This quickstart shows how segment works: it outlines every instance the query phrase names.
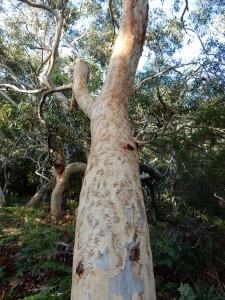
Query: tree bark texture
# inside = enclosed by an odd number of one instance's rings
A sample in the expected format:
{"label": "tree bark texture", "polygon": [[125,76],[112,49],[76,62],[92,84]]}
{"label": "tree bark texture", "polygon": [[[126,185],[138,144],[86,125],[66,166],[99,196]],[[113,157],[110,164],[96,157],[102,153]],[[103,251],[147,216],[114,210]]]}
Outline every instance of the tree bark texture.
{"label": "tree bark texture", "polygon": [[144,205],[139,173],[138,155],[129,122],[127,110],[131,88],[145,38],[148,10],[148,0],[124,0],[123,5],[123,14],[119,32],[111,58],[107,75],[101,92],[97,99],[93,100],[88,93],[86,85],[87,69],[84,61],[78,60],[75,67],[75,81],[73,89],[76,100],[79,106],[91,120],[91,126],[92,142],[88,162],[81,193],[77,220],[74,253],[72,288],[71,300],[95,300],[118,299],[133,300],[139,299],[152,300],[156,299],[152,259],[149,237],[149,230]]}
{"label": "tree bark texture", "polygon": [[38,189],[34,196],[32,196],[32,197],[26,205],[26,207],[31,207],[35,206],[41,201],[45,194],[51,191],[51,190],[54,186],[55,182],[55,178],[52,178],[52,179]]}
{"label": "tree bark texture", "polygon": [[57,219],[61,214],[62,199],[63,193],[68,183],[70,176],[75,173],[80,173],[84,174],[86,169],[86,164],[78,162],[77,162],[67,165],[62,175],[61,176],[57,176],[56,180],[56,184],[53,190],[51,197],[51,214],[53,218],[53,219]]}

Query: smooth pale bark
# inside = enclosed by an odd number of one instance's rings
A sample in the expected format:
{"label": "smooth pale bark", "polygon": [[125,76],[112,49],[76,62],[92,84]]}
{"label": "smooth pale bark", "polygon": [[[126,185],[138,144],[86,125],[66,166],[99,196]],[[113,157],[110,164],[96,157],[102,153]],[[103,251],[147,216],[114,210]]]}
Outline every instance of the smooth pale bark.
{"label": "smooth pale bark", "polygon": [[78,162],[77,162],[67,165],[62,175],[61,176],[57,176],[56,180],[56,184],[53,190],[51,197],[51,212],[52,218],[56,220],[61,214],[62,199],[63,193],[65,189],[72,174],[79,173],[84,174],[86,169],[86,164]]}
{"label": "smooth pale bark", "polygon": [[1,186],[0,188],[0,206],[4,206],[6,203],[4,195]]}
{"label": "smooth pale bark", "polygon": [[81,193],[77,219],[74,252],[72,287],[71,300],[94,300],[119,299],[132,300],[136,299],[155,300],[155,287],[151,252],[149,238],[149,230],[144,207],[143,198],[139,175],[138,154],[129,123],[127,111],[131,87],[144,42],[147,23],[148,0],[126,0],[123,4],[123,14],[119,32],[111,59],[105,83],[98,98],[94,102],[87,91],[86,82],[88,70],[84,61],[77,60],[75,70],[75,81],[73,91],[77,102],[79,106],[91,120],[91,127],[92,141],[89,158]]}
{"label": "smooth pale bark", "polygon": [[55,178],[50,179],[45,185],[41,186],[34,195],[29,201],[26,205],[26,207],[31,207],[35,206],[42,200],[46,193],[50,192],[51,190],[54,186],[55,182]]}

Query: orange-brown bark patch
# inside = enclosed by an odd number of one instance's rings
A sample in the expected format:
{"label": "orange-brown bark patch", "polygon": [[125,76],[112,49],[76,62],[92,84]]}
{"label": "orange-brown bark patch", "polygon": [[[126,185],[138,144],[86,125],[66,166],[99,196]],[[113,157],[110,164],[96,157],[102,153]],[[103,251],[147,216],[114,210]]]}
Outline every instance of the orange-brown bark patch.
{"label": "orange-brown bark patch", "polygon": [[83,261],[80,261],[77,266],[76,271],[76,273],[80,278],[84,272],[84,266],[82,262]]}

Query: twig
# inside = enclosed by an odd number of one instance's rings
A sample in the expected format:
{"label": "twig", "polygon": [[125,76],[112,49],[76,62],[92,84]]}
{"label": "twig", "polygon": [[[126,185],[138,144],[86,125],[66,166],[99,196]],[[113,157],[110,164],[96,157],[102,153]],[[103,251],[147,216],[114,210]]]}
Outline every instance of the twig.
{"label": "twig", "polygon": [[8,71],[9,74],[13,80],[14,80],[19,84],[26,87],[26,88],[31,89],[32,89],[32,86],[29,85],[23,82],[16,76],[15,75],[11,69],[7,66],[3,64],[0,64],[0,68],[2,68]]}
{"label": "twig", "polygon": [[134,86],[132,94],[138,90],[146,81],[149,81],[155,78],[159,77],[168,72],[172,70],[174,70],[174,71],[179,68],[190,65],[194,65],[198,63],[194,62],[191,62],[193,63],[180,64],[182,65],[175,66],[171,66],[166,68],[160,72],[156,74],[146,78]]}
{"label": "twig", "polygon": [[50,181],[50,179],[44,175],[38,172],[38,169],[37,171],[36,169],[35,174],[47,180],[48,181]]}
{"label": "twig", "polygon": [[49,12],[54,15],[57,19],[59,18],[55,10],[51,8],[50,7],[45,5],[41,3],[36,3],[29,0],[19,0],[19,1],[27,4],[31,6],[36,8],[40,8]]}
{"label": "twig", "polygon": [[[72,84],[68,84],[63,86],[62,86],[51,89],[43,93],[38,109],[38,116],[41,122],[47,127],[48,127],[45,120],[43,116],[43,111],[42,111],[44,103],[45,103],[46,99],[46,97],[50,94],[65,90],[72,89]],[[68,108],[67,106],[68,110],[70,110],[69,106]]]}

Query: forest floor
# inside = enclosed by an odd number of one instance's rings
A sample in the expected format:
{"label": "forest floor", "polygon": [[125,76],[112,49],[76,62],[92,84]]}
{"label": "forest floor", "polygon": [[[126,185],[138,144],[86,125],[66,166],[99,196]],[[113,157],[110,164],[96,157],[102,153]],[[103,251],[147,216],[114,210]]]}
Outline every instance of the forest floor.
{"label": "forest floor", "polygon": [[[70,299],[74,234],[75,228],[75,221],[73,212],[69,210],[64,211],[57,223],[53,223],[49,215],[49,210],[46,206],[38,209],[27,209],[23,205],[0,208],[0,300],[9,300],[13,299],[29,300]],[[206,222],[196,217],[185,230],[166,223],[158,222],[154,226],[150,225],[151,237],[158,300],[193,300],[225,300],[225,225],[223,220],[218,224]]]}
{"label": "forest floor", "polygon": [[46,214],[46,210],[40,209],[26,209],[23,207],[9,207],[5,208],[1,208],[0,215],[1,230],[0,231],[0,299],[65,299],[69,299],[71,283],[71,276],[73,252],[73,244],[75,227],[73,214],[69,211],[64,212],[57,224],[52,222],[49,214]]}

